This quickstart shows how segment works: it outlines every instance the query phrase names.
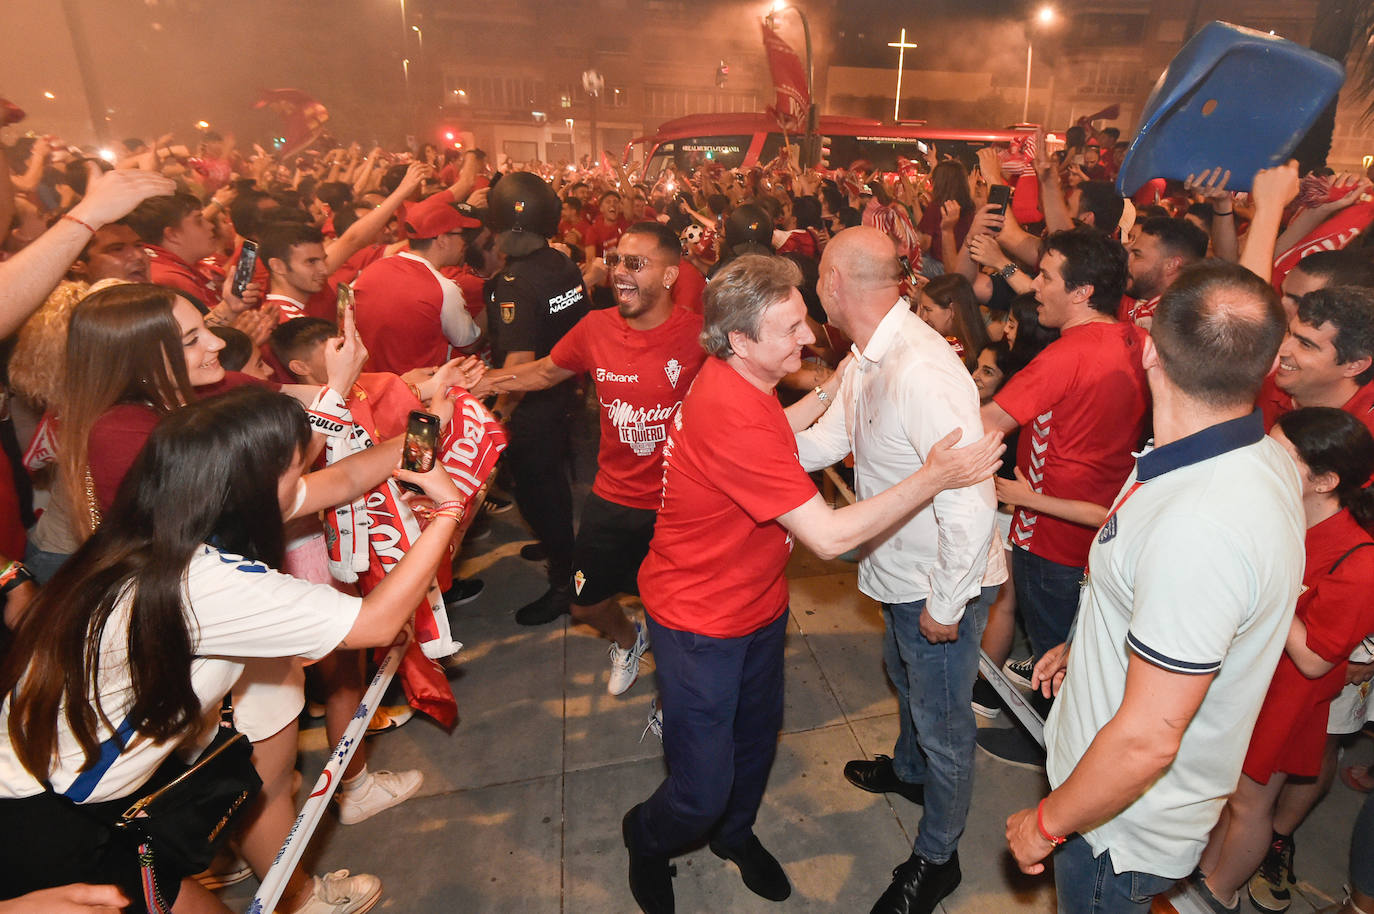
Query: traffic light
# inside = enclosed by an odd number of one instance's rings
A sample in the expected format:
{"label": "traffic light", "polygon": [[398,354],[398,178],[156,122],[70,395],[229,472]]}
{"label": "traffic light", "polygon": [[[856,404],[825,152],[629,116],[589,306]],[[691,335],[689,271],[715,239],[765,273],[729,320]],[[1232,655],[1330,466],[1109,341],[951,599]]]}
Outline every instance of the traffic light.
{"label": "traffic light", "polygon": [[729,74],[729,67],[725,61],[721,60],[718,65],[715,76],[715,84],[717,88],[724,88]]}

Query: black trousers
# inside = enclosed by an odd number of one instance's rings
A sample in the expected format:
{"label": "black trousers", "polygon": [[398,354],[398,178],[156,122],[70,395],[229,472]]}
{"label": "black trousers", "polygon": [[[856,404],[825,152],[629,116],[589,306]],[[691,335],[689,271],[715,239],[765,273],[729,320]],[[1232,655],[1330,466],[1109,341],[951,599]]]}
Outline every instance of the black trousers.
{"label": "black trousers", "polygon": [[576,390],[566,382],[553,389],[525,396],[506,423],[510,442],[504,456],[513,479],[515,502],[524,520],[544,545],[548,555],[548,573],[550,586],[567,588],[571,577],[574,539],[571,482],[571,426]]}

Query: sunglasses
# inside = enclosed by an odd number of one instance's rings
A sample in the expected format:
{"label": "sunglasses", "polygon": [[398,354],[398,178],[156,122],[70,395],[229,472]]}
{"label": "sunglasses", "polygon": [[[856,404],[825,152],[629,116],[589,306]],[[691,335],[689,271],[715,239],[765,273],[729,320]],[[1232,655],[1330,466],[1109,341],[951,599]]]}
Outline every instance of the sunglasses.
{"label": "sunglasses", "polygon": [[648,256],[628,254],[624,255],[612,252],[604,255],[604,262],[608,268],[613,268],[622,262],[629,271],[636,273],[640,272],[652,262]]}

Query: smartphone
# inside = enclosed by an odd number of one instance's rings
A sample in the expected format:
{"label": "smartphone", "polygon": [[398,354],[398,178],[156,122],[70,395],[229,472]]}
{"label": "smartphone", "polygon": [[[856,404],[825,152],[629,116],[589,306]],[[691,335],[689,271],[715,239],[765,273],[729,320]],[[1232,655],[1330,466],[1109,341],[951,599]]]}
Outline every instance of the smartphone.
{"label": "smartphone", "polygon": [[245,240],[236,267],[232,284],[232,294],[237,298],[242,298],[247,285],[252,281],[255,271],[258,255],[258,244],[250,240]]}
{"label": "smartphone", "polygon": [[902,271],[903,277],[914,289],[919,287],[920,283],[917,275],[907,255],[899,255],[898,259]]}
{"label": "smartphone", "polygon": [[[435,462],[439,431],[439,421],[436,416],[420,411],[412,411],[409,415],[403,449],[402,469],[420,473],[427,472],[433,468]],[[398,480],[400,486],[419,494],[423,490],[414,484]]]}
{"label": "smartphone", "polygon": [[998,206],[997,215],[1005,216],[1007,207],[1011,196],[1011,189],[1009,185],[1001,184],[994,184],[988,187],[988,203],[994,205]]}
{"label": "smartphone", "polygon": [[336,293],[337,325],[341,333],[344,329],[345,317],[348,310],[354,306],[355,300],[353,291],[347,282],[339,282]]}

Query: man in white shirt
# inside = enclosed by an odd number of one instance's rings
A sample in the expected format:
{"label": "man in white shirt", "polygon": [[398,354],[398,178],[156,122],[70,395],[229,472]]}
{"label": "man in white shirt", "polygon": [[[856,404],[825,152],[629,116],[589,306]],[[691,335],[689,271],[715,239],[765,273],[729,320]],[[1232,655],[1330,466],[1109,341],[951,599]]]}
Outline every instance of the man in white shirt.
{"label": "man in white shirt", "polygon": [[1091,547],[1071,659],[1065,644],[1045,652],[1031,680],[1064,685],[1046,724],[1047,774],[1054,789],[1038,806],[1015,813],[1007,822],[1007,841],[1023,872],[1041,873],[1044,858],[1054,852],[1059,912],[1102,914],[1149,910],[1152,897],[1192,872],[1238,778],[1254,724],[1290,627],[1303,572],[1305,524],[1297,466],[1265,432],[1253,401],[1284,337],[1284,314],[1271,287],[1240,266],[1212,262],[1187,268],[1160,300],[1142,358],[1153,399],[1154,445],[1142,454]]}
{"label": "man in white shirt", "polygon": [[[850,761],[844,773],[853,784],[871,792],[896,792],[926,807],[910,858],[894,870],[894,880],[872,910],[877,914],[928,914],[960,881],[957,846],[969,808],[976,726],[968,699],[977,673],[979,644],[990,604],[1006,575],[1002,549],[994,544],[995,497],[991,482],[946,491],[861,548],[859,589],[881,603],[885,624],[884,661],[899,696],[900,731],[893,757]],[[841,382],[833,405],[814,425],[798,434],[799,460],[808,471],[830,465],[852,451],[855,456],[855,492],[861,500],[876,495],[920,468],[932,446],[957,430],[966,444],[982,437],[978,396],[970,375],[946,340],[913,314],[899,294],[899,263],[891,240],[875,229],[857,226],[840,233],[826,246],[817,289],[830,321],[854,341],[852,361]],[[795,428],[815,413],[814,395],[788,412]]]}

